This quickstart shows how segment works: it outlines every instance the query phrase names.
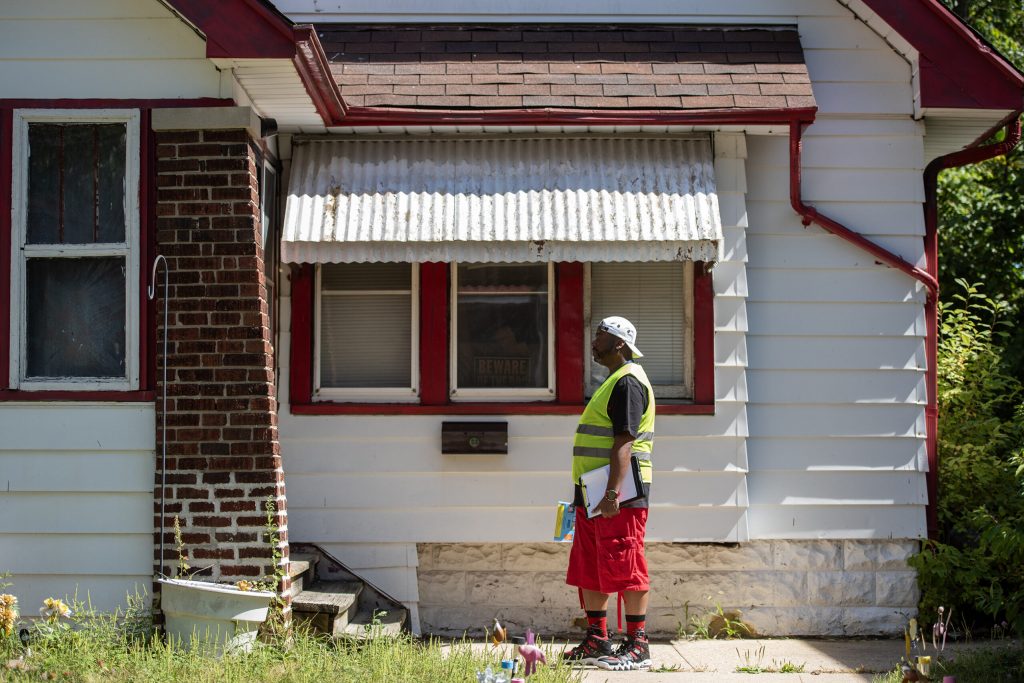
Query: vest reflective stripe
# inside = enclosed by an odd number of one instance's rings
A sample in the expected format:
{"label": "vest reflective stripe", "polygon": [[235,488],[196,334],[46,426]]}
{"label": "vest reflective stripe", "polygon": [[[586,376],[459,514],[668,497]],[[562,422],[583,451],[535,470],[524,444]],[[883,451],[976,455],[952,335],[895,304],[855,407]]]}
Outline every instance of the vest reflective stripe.
{"label": "vest reflective stripe", "polygon": [[613,431],[611,427],[603,427],[595,425],[581,424],[577,427],[576,433],[581,434],[587,434],[597,436],[614,436]]}
{"label": "vest reflective stripe", "polygon": [[[608,436],[615,437],[611,427],[602,427],[594,425],[579,424],[576,431],[579,434],[584,434],[598,436]],[[635,438],[645,440],[653,440],[654,436],[654,432],[639,432]]]}
{"label": "vest reflective stripe", "polygon": [[581,474],[608,464],[614,442],[611,419],[608,414],[607,406],[615,384],[626,374],[634,376],[647,391],[648,405],[641,418],[638,435],[631,445],[631,452],[639,459],[641,480],[650,484],[652,477],[651,455],[653,448],[655,408],[653,389],[642,367],[634,362],[626,363],[611,374],[593,395],[580,418],[574,440],[572,476],[574,483],[578,483]]}
{"label": "vest reflective stripe", "polygon": [[[594,458],[601,458],[607,461],[611,456],[611,449],[605,448],[586,447],[576,446],[573,450],[573,455],[576,456]],[[651,452],[642,452],[632,451],[631,455],[635,456],[641,461],[651,461]]]}

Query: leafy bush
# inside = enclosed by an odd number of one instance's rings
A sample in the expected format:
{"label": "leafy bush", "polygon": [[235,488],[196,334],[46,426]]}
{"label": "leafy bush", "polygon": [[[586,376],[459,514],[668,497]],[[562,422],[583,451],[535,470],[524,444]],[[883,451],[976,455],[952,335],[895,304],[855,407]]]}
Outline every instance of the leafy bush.
{"label": "leafy bush", "polygon": [[995,626],[1004,621],[1017,633],[1024,633],[1024,488],[1024,384],[1005,370],[1002,348],[1007,331],[1000,317],[1006,306],[982,294],[977,287],[958,279],[959,291],[951,304],[940,304],[940,329],[938,355],[939,458],[938,539],[926,543],[920,554],[910,560],[919,573],[922,615],[935,615],[939,604],[958,608],[968,627]]}

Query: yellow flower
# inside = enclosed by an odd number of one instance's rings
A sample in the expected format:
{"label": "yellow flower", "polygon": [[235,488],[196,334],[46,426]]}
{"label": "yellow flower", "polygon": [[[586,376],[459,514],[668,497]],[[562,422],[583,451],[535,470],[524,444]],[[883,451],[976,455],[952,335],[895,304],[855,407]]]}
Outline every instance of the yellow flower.
{"label": "yellow flower", "polygon": [[52,597],[45,600],[43,606],[40,610],[40,615],[55,623],[60,617],[70,617],[72,613],[71,609],[61,600]]}
{"label": "yellow flower", "polygon": [[0,632],[9,637],[13,631],[15,623],[18,617],[17,599],[14,595],[8,594],[0,594]]}
{"label": "yellow flower", "polygon": [[244,592],[252,590],[253,586],[251,582],[244,580],[239,580],[236,584],[237,590]]}

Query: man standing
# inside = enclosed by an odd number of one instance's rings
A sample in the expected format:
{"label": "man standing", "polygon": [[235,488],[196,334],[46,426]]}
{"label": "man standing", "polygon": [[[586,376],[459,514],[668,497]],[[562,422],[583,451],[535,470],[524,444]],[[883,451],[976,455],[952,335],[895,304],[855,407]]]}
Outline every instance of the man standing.
{"label": "man standing", "polygon": [[[609,670],[627,670],[651,667],[649,643],[644,629],[649,593],[649,581],[644,549],[644,540],[652,468],[651,461],[654,433],[655,403],[652,387],[644,371],[634,360],[643,356],[636,346],[636,329],[627,319],[615,316],[601,320],[592,343],[593,359],[609,370],[609,376],[591,398],[580,419],[574,441],[572,477],[575,485],[576,523],[566,582],[579,588],[588,621],[588,631],[581,644],[564,654],[564,659],[593,665]],[[580,484],[581,474],[610,464],[607,490],[599,505],[600,516],[588,518]],[[617,649],[613,649],[607,630],[607,612],[610,595],[620,593],[625,604],[627,635]],[[619,492],[630,471],[632,457],[637,458],[644,495],[637,500],[619,505]]]}

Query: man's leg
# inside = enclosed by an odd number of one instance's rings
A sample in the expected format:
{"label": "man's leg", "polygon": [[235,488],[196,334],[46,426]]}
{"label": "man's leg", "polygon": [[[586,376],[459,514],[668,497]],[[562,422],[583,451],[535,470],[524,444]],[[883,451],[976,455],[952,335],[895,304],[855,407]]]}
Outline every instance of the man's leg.
{"label": "man's leg", "polygon": [[626,615],[646,615],[649,599],[649,590],[641,591],[624,591],[623,598]]}
{"label": "man's leg", "polygon": [[593,631],[599,638],[608,638],[607,625],[607,608],[610,597],[610,595],[595,591],[586,589],[582,589],[582,594],[585,612],[588,624],[588,630]]}
{"label": "man's leg", "polygon": [[649,590],[642,591],[625,591],[623,595],[627,627],[627,635],[632,636],[638,631],[645,634],[646,624],[646,616],[649,599]]}
{"label": "man's leg", "polygon": [[607,607],[610,596],[594,590],[580,589],[584,605],[588,626],[587,633],[580,645],[570,650],[563,655],[564,659],[581,663],[595,665],[601,657],[610,656],[613,652],[613,647],[607,633]]}
{"label": "man's leg", "polygon": [[610,595],[591,590],[583,589],[582,592],[585,609],[588,611],[597,610],[602,610],[606,611]]}
{"label": "man's leg", "polygon": [[[581,587],[580,589],[588,624],[588,629],[582,643],[562,654],[565,660],[592,665],[601,657],[611,655],[614,649],[607,633],[607,607],[610,595]],[[589,585],[599,585],[595,572],[597,552],[597,542],[594,521],[586,518],[585,512],[577,510],[576,528],[567,574],[567,583],[574,586]]]}

